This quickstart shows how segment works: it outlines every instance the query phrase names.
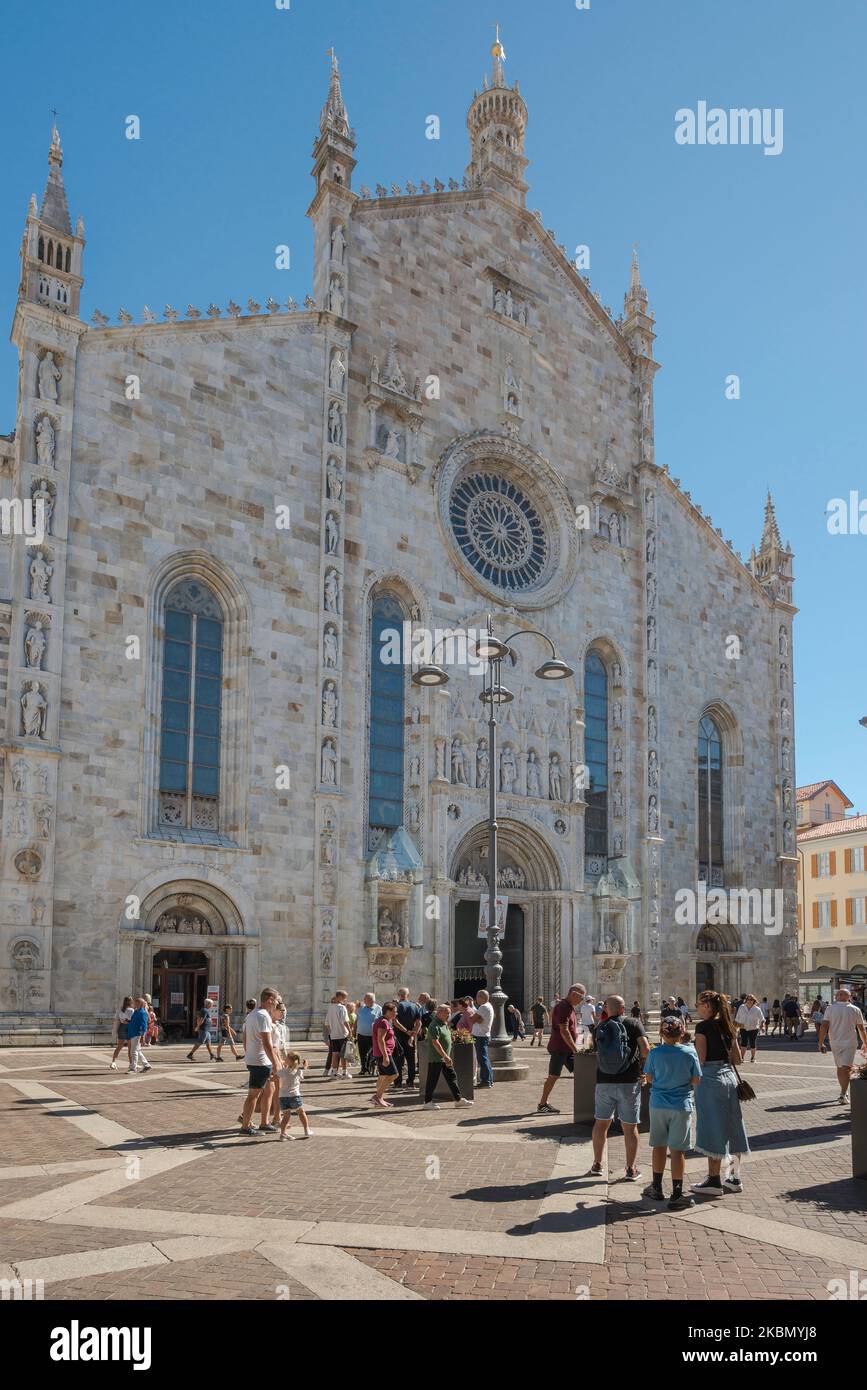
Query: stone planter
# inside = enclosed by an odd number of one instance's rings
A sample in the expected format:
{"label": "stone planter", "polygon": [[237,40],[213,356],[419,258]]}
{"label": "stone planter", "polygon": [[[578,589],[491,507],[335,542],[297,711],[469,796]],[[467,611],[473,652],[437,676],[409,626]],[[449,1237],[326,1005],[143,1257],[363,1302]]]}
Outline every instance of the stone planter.
{"label": "stone planter", "polygon": [[[592,1125],[595,1117],[595,1094],[597,1057],[595,1053],[576,1054],[573,1087],[573,1124],[578,1125]],[[642,1087],[639,1127],[640,1134],[649,1131],[649,1110],[650,1086]]]}
{"label": "stone planter", "polygon": [[852,1158],[853,1178],[867,1180],[867,1078],[853,1078],[850,1084],[852,1148]]}
{"label": "stone planter", "polygon": [[[457,1042],[453,1043],[452,1058],[455,1068],[457,1083],[463,1098],[470,1100],[474,1099],[474,1086],[475,1050],[473,1046]],[[419,1043],[418,1068],[419,1096],[424,1099],[428,1064],[427,1043]],[[440,1077],[432,1098],[436,1101],[452,1102],[452,1097],[443,1076]]]}

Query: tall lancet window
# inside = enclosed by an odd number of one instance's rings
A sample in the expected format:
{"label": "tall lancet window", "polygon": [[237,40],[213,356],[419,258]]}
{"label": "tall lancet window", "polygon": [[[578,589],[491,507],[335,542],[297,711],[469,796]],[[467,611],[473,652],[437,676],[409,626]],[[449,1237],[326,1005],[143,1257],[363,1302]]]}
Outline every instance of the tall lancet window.
{"label": "tall lancet window", "polygon": [[371,631],[368,818],[371,830],[399,828],[403,823],[404,769],[405,671],[403,659],[403,632],[404,612],[398,600],[392,594],[380,594],[373,603]]}
{"label": "tall lancet window", "polygon": [[698,747],[698,843],[699,877],[712,886],[722,886],[724,881],[723,842],[723,761],[722,740],[718,726],[708,714],[700,720]]}
{"label": "tall lancet window", "polygon": [[224,617],[220,606],[210,589],[193,577],[176,584],[165,600],[159,777],[159,819],[162,826],[214,831],[219,831],[221,690]]}
{"label": "tall lancet window", "polygon": [[585,791],[587,806],[585,814],[585,863],[587,873],[592,875],[602,873],[606,866],[608,850],[608,682],[605,665],[598,653],[592,651],[585,660],[584,677],[585,707],[585,762],[589,775],[589,783]]}

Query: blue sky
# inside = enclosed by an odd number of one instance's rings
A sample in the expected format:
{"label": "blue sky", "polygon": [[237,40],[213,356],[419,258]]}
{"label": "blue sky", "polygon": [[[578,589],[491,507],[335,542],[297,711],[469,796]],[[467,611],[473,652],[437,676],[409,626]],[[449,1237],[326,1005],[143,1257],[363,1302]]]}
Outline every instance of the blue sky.
{"label": "blue sky", "polygon": [[[0,313],[11,325],[18,274],[18,247],[29,194],[43,191],[52,104],[58,108],[71,213],[86,220],[84,314],[151,308],[305,295],[310,285],[310,152],[328,80],[327,48],[333,43],[340,57],[345,97],[358,138],[356,185],[461,176],[467,160],[466,107],[489,65],[494,20],[501,23],[509,81],[518,78],[528,105],[529,203],[567,246],[590,245],[592,286],[619,311],[634,241],[657,320],[657,454],[744,554],[760,536],[765,488],[773,489],[781,531],[795,549],[795,656],[798,781],[834,776],[859,809],[867,810],[867,732],[856,723],[867,711],[867,535],[829,536],[824,516],[829,499],[857,490],[865,503],[865,223],[863,55],[867,48],[867,6],[789,0],[664,0],[593,0],[587,12],[568,0],[438,0],[293,0],[287,12],[268,0],[43,1],[36,5],[7,6],[2,169]],[[683,147],[674,142],[675,111],[703,100],[710,106],[782,107],[785,149],[776,158],[755,147]],[[0,370],[0,431],[15,424],[15,355],[7,345]],[[273,247],[291,246],[292,270],[275,271]],[[730,372],[741,378],[741,400],[726,401],[723,383]],[[141,117],[141,140],[126,140],[123,122],[130,113]],[[440,141],[424,138],[428,114],[441,117]]]}

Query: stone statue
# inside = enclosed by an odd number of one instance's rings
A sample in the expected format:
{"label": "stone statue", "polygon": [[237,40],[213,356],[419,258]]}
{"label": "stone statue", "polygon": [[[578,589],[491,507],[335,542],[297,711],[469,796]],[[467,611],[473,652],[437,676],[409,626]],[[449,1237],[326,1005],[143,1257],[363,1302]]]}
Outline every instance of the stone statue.
{"label": "stone statue", "polygon": [[36,737],[44,739],[47,708],[47,702],[40,689],[38,682],[33,681],[23,692],[20,701],[22,716],[22,728],[25,736]]}
{"label": "stone statue", "polygon": [[330,457],[327,466],[327,494],[329,499],[337,501],[341,499],[343,488],[343,474],[339,466],[338,462],[334,457]]}
{"label": "stone statue", "polygon": [[655,576],[652,574],[648,574],[646,583],[647,595],[647,606],[650,610],[655,609],[656,605],[657,589]]}
{"label": "stone statue", "polygon": [[654,795],[649,797],[648,804],[648,828],[650,833],[654,834],[658,833],[659,823],[658,802],[657,797]]}
{"label": "stone statue", "polygon": [[623,853],[623,834],[620,832],[615,832],[613,836],[613,857],[621,857]]}
{"label": "stone statue", "polygon": [[781,657],[788,657],[788,639],[785,627],[781,626],[779,630],[779,653]]}
{"label": "stone statue", "polygon": [[656,619],[652,616],[647,619],[647,646],[649,652],[656,652]]}
{"label": "stone statue", "polygon": [[655,692],[657,687],[657,665],[655,659],[649,658],[647,665],[647,688],[649,693]]}
{"label": "stone statue", "polygon": [[326,668],[335,669],[338,663],[338,652],[337,635],[334,627],[330,625],[325,628],[323,635],[323,654],[324,664]]}
{"label": "stone statue", "polygon": [[618,546],[622,546],[623,542],[622,525],[622,519],[618,510],[612,510],[609,519],[609,533],[611,541]]}
{"label": "stone statue", "polygon": [[24,645],[27,666],[32,669],[41,669],[42,660],[46,647],[46,638],[42,622],[37,618],[31,626],[27,628]]}
{"label": "stone statue", "polygon": [[791,728],[791,715],[788,702],[785,698],[781,701],[781,723],[782,727],[786,732]]}
{"label": "stone statue", "polygon": [[320,861],[323,866],[331,866],[333,863],[333,843],[331,833],[324,833],[321,838],[321,842]]}
{"label": "stone statue", "polygon": [[616,688],[622,687],[622,668],[620,662],[613,662],[610,669],[612,686]]}
{"label": "stone statue", "polygon": [[411,780],[416,782],[420,779],[421,771],[421,761],[420,756],[417,754],[411,758],[410,765],[410,776]]}
{"label": "stone statue", "polygon": [[55,467],[55,450],[56,438],[54,428],[48,416],[42,416],[36,427],[36,445],[37,457],[40,464]]}
{"label": "stone statue", "polygon": [[783,785],[783,792],[782,796],[783,804],[784,811],[790,811],[792,802],[792,790],[790,781],[786,781]]}
{"label": "stone statue", "polygon": [[50,602],[49,586],[54,567],[45,560],[38,552],[33,557],[29,565],[30,583],[30,598],[36,600],[43,600]]}
{"label": "stone statue", "polygon": [[508,794],[513,792],[517,783],[518,771],[513,749],[507,745],[502,751],[500,759],[500,790]]}
{"label": "stone statue", "polygon": [[334,681],[329,680],[325,684],[322,700],[322,725],[327,728],[336,728],[338,701]]}
{"label": "stone statue", "polygon": [[342,284],[339,278],[335,276],[331,278],[329,289],[329,308],[331,312],[342,318],[344,307],[344,293]]}
{"label": "stone statue", "polygon": [[780,687],[785,688],[788,682],[788,663],[784,661],[780,663]]}
{"label": "stone statue", "polygon": [[460,738],[455,738],[452,743],[451,754],[452,783],[462,785],[468,785],[468,770],[466,753]]}
{"label": "stone statue", "polygon": [[53,353],[47,352],[40,361],[37,376],[38,393],[40,399],[53,403],[58,402],[58,384],[62,377],[62,373],[55,361]]}
{"label": "stone statue", "polygon": [[446,742],[442,739],[437,739],[435,745],[436,777],[441,780],[446,780]]}
{"label": "stone statue", "polygon": [[613,792],[612,803],[613,814],[616,819],[622,818],[624,809],[623,793],[618,789]]}
{"label": "stone statue", "polygon": [[614,744],[612,758],[613,764],[615,771],[622,770],[623,755],[622,751],[622,747],[618,739]]}
{"label": "stone statue", "polygon": [[647,535],[646,546],[646,562],[652,565],[655,561],[656,548],[655,534],[650,530]]}
{"label": "stone statue", "polygon": [[27,793],[29,784],[28,778],[29,770],[27,763],[22,760],[17,760],[11,767],[12,788],[14,792],[21,793]]}
{"label": "stone statue", "polygon": [[325,608],[327,612],[338,614],[340,610],[340,579],[336,570],[330,568],[326,574],[324,584],[324,594]]}
{"label": "stone statue", "polygon": [[326,517],[325,528],[326,552],[329,556],[337,554],[340,538],[339,522],[335,513],[329,512]]}
{"label": "stone statue", "polygon": [[321,754],[321,780],[323,785],[336,786],[337,782],[337,755],[334,742],[330,737],[323,742]]}
{"label": "stone statue", "polygon": [[645,493],[645,505],[646,519],[649,524],[655,524],[655,497],[653,492],[648,488]]}
{"label": "stone statue", "polygon": [[549,763],[549,791],[550,799],[557,801],[562,800],[562,770],[558,753],[551,753]]}
{"label": "stone statue", "polygon": [[343,410],[339,402],[333,400],[329,406],[328,417],[328,438],[330,443],[342,446],[344,435]]}
{"label": "stone statue", "polygon": [[494,295],[494,306],[496,313],[505,314],[505,296],[502,290],[496,289]]}
{"label": "stone statue", "polygon": [[783,738],[782,743],[781,758],[783,771],[788,772],[790,771],[790,747],[788,738]]}
{"label": "stone statue", "polygon": [[657,743],[657,717],[655,707],[650,706],[648,710],[648,739],[650,743]]}
{"label": "stone statue", "polygon": [[399,461],[402,442],[402,434],[391,427],[388,427],[386,431],[386,437],[382,452],[384,457]]}
{"label": "stone statue", "polygon": [[489,757],[487,739],[481,738],[477,746],[476,759],[476,787],[484,789],[489,787]]}
{"label": "stone statue", "polygon": [[393,918],[391,910],[387,907],[383,907],[379,912],[377,926],[378,945],[383,946],[399,946],[399,928]]}
{"label": "stone statue", "polygon": [[35,819],[38,833],[42,839],[49,839],[51,832],[53,816],[53,809],[51,805],[46,803],[36,808],[35,813]]}
{"label": "stone statue", "polygon": [[11,822],[11,830],[14,835],[22,837],[27,837],[29,826],[29,820],[27,804],[22,800],[17,802],[13,810]]}
{"label": "stone statue", "polygon": [[34,485],[32,492],[32,503],[34,510],[34,518],[38,521],[40,506],[41,505],[45,535],[50,535],[52,531],[52,523],[55,500],[44,479],[39,479]]}
{"label": "stone statue", "polygon": [[346,245],[346,239],[342,223],[337,223],[334,228],[331,235],[331,258],[333,262],[342,265],[344,261]]}
{"label": "stone statue", "polygon": [[655,788],[658,784],[658,759],[655,750],[651,749],[648,754],[648,786]]}
{"label": "stone statue", "polygon": [[331,359],[329,373],[329,385],[331,389],[342,392],[346,369],[342,351],[338,349],[333,352]]}
{"label": "stone statue", "polygon": [[542,794],[540,768],[536,753],[531,749],[528,754],[527,769],[527,795],[533,797],[540,797]]}

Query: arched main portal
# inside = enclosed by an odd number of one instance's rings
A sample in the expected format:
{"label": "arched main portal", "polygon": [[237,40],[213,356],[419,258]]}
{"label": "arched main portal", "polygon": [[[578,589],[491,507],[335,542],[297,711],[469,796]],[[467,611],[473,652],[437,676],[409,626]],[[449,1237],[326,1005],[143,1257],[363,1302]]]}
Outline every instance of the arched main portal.
{"label": "arched main portal", "polygon": [[[548,999],[562,990],[561,895],[562,878],[556,855],[537,829],[517,820],[500,819],[498,843],[498,893],[508,899],[506,932],[500,946],[503,954],[502,989],[523,1013],[539,993]],[[480,901],[487,891],[488,821],[481,818],[461,839],[450,856],[449,875],[453,884],[448,983],[455,996],[471,993],[485,985],[486,940],[478,935]]]}

